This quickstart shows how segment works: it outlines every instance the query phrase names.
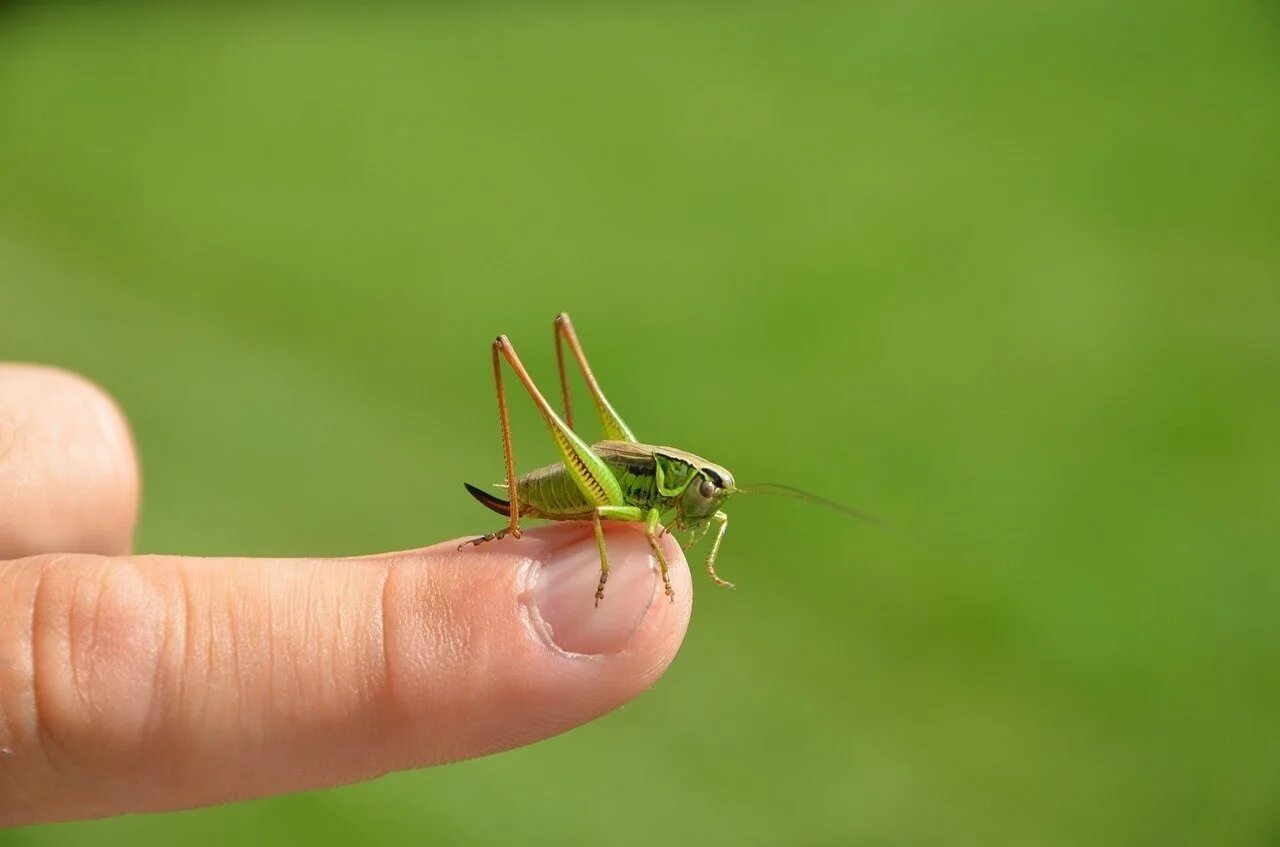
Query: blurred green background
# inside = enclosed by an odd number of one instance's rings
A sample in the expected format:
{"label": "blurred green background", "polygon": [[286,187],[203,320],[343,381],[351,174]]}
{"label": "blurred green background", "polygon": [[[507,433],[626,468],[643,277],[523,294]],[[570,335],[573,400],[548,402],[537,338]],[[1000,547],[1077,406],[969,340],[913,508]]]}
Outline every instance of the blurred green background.
{"label": "blurred green background", "polygon": [[[56,363],[86,373],[115,393],[131,417],[146,467],[141,550],[214,554],[355,554],[418,545],[494,527],[459,484],[501,476],[487,344],[509,332],[537,377],[552,380],[551,317],[570,309],[611,399],[642,438],[683,446],[732,467],[740,479],[787,481],[850,501],[944,540],[938,550],[786,500],[735,501],[721,569],[740,589],[719,593],[702,577],[687,647],[657,687],[629,707],[576,732],[514,753],[346,788],[185,813],[29,829],[0,835],[5,844],[344,844],[375,837],[400,843],[827,844],[1280,844],[1280,13],[1261,2],[704,3],[229,4],[12,6],[0,13],[0,357]],[[531,411],[516,416],[526,468],[553,458]]]}

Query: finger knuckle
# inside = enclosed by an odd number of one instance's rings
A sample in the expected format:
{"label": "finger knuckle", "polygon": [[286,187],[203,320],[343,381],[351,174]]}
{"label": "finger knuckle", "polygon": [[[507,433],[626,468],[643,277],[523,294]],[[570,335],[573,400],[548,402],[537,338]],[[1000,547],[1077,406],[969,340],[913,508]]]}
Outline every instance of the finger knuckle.
{"label": "finger knuckle", "polygon": [[116,759],[138,754],[157,722],[165,655],[171,630],[172,608],[167,588],[132,560],[77,556],[51,557],[44,563],[33,603],[31,649],[36,726],[40,742],[54,759],[67,757],[67,751],[91,751]]}

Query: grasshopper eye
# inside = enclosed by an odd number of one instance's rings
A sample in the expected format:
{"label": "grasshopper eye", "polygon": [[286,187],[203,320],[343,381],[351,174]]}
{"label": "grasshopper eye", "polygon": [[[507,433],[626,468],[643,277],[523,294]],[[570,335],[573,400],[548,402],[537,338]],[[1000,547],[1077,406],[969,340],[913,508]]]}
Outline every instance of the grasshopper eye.
{"label": "grasshopper eye", "polygon": [[710,480],[704,479],[699,486],[699,492],[703,498],[711,499],[715,495],[716,487]]}

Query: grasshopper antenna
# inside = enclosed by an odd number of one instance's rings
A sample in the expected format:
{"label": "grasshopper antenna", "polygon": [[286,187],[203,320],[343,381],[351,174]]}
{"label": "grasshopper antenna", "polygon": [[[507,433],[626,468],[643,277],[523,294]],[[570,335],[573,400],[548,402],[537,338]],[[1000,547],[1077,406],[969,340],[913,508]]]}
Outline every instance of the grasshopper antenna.
{"label": "grasshopper antenna", "polygon": [[[734,493],[763,494],[785,497],[822,506],[876,526],[896,534],[926,549],[941,553],[956,553],[956,545],[952,543],[944,543],[928,534],[923,534],[905,529],[875,515],[792,486],[775,483],[760,483],[753,485],[735,488]],[[981,558],[986,558],[970,549],[969,555]]]}
{"label": "grasshopper antenna", "polygon": [[825,507],[894,533],[915,543],[931,549],[941,549],[941,545],[927,536],[907,530],[873,514],[792,486],[776,483],[760,483],[753,485],[735,488],[736,492],[752,494],[764,494],[785,497]]}
{"label": "grasshopper antenna", "polygon": [[759,494],[779,496],[819,505],[894,532],[905,532],[887,521],[867,512],[817,495],[792,486],[775,483],[760,483],[753,485],[735,488],[736,493]]}

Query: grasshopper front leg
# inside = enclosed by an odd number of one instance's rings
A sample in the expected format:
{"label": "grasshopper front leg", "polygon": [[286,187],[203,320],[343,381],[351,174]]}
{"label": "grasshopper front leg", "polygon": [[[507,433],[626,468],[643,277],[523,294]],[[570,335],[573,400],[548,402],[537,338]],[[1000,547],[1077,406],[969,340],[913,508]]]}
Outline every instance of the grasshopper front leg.
{"label": "grasshopper front leg", "polygon": [[728,516],[722,511],[718,511],[711,517],[718,525],[718,530],[706,563],[707,572],[716,584],[730,588],[735,588],[734,584],[718,576],[715,570],[714,565],[722,540],[727,530]]}
{"label": "grasshopper front leg", "polygon": [[704,537],[710,529],[710,522],[718,524],[718,529],[705,565],[708,574],[715,583],[723,587],[734,588],[734,584],[718,576],[714,566],[721,542],[727,530],[728,517],[723,511],[718,511],[707,521],[696,526],[691,530],[689,538],[681,545],[686,552],[690,549]]}
{"label": "grasshopper front leg", "polygon": [[681,542],[682,549],[687,552],[703,538],[708,530],[707,524],[703,523],[691,529],[688,537],[685,541]]}

